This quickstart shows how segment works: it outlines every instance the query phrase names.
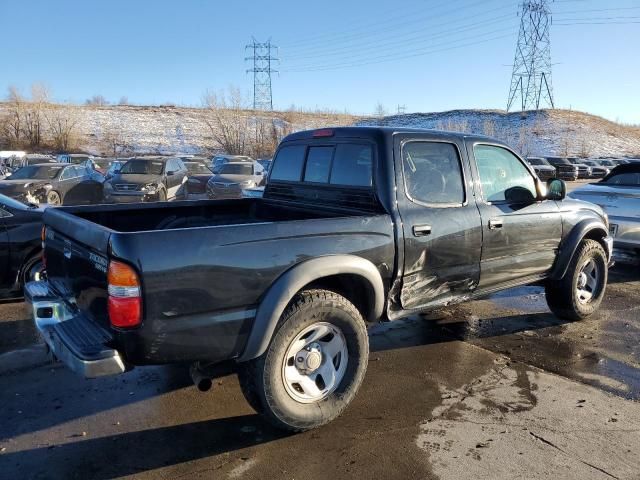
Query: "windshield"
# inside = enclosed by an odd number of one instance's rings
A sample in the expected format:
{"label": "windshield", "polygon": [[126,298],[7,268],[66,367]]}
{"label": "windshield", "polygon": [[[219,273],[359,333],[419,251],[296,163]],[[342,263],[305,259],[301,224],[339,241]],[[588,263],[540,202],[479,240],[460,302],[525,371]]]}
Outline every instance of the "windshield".
{"label": "windshield", "polygon": [[611,185],[637,186],[640,186],[640,172],[627,172],[625,173],[620,173],[611,175],[601,181],[601,183]]}
{"label": "windshield", "polygon": [[10,178],[11,180],[30,179],[49,180],[57,177],[62,169],[62,166],[26,166],[15,171]]}
{"label": "windshield", "polygon": [[162,174],[164,166],[164,162],[160,161],[144,160],[130,160],[125,163],[120,170],[120,174],[143,174],[158,175]]}
{"label": "windshield", "polygon": [[228,163],[224,165],[219,168],[219,174],[240,175],[252,175],[253,169],[251,164],[234,164]]}
{"label": "windshield", "polygon": [[200,163],[196,162],[186,162],[185,165],[187,169],[189,174],[208,174],[212,173],[210,169],[206,166]]}
{"label": "windshield", "polygon": [[51,158],[43,157],[39,157],[41,158],[28,158],[27,161],[27,165],[31,165],[54,162]]}
{"label": "windshield", "polygon": [[70,163],[75,164],[80,164],[85,162],[90,158],[86,157],[70,157],[69,160]]}
{"label": "windshield", "polygon": [[567,159],[552,159],[554,160],[550,160],[550,163],[556,164],[571,165],[571,161],[570,163]]}
{"label": "windshield", "polygon": [[543,160],[539,159],[527,159],[528,163],[532,165],[542,165],[544,164]]}

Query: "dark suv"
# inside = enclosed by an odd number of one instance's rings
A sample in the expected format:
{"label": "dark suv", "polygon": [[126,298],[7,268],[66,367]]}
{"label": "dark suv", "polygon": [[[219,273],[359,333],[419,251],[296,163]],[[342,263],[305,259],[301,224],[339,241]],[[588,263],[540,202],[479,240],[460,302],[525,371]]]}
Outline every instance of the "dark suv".
{"label": "dark suv", "polygon": [[557,178],[564,180],[568,180],[573,181],[578,179],[579,175],[579,170],[577,166],[568,161],[568,159],[563,157],[546,157],[546,159],[550,164],[556,168],[556,174]]}
{"label": "dark suv", "polygon": [[104,185],[104,200],[108,203],[120,203],[141,202],[164,201],[175,198],[178,191],[187,180],[188,172],[183,162],[178,158],[156,157],[130,158]]}

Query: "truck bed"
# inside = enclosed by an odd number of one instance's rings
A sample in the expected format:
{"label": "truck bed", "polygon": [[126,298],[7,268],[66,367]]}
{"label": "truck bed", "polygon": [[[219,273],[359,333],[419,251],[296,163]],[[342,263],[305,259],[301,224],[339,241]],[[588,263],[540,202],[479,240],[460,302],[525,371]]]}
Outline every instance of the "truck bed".
{"label": "truck bed", "polygon": [[[107,293],[106,267],[111,258],[123,261],[135,267],[141,277],[143,305],[143,324],[132,331],[114,331],[115,341],[123,346],[128,359],[137,364],[232,358],[241,353],[254,318],[256,306],[269,287],[282,274],[297,263],[323,255],[356,254],[369,260],[378,267],[384,280],[390,280],[394,267],[394,229],[389,215],[355,210],[303,206],[261,199],[245,199],[230,201],[176,202],[171,204],[111,205],[49,209],[43,218],[47,229],[45,248],[50,285],[63,297],[72,299],[79,312],[103,328],[110,328],[106,307]],[[146,352],[144,358],[136,358],[137,352]]]}

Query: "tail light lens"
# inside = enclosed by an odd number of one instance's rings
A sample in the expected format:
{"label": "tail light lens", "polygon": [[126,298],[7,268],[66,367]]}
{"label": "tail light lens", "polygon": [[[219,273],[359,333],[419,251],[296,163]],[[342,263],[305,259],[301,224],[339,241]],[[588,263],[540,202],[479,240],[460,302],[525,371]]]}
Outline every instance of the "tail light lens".
{"label": "tail light lens", "polygon": [[141,321],[141,304],[140,285],[139,278],[135,270],[130,266],[124,263],[116,261],[110,261],[108,271],[108,311],[111,324],[116,327],[125,328],[134,327],[140,325]]}

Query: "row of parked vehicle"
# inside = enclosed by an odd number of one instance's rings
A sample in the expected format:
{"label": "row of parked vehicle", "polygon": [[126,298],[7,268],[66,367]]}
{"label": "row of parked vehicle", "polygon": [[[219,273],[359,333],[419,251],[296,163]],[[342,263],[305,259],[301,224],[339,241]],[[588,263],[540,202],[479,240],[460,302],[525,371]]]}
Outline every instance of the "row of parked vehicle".
{"label": "row of parked vehicle", "polygon": [[41,155],[11,156],[1,163],[0,193],[23,202],[35,204],[66,205],[163,201],[177,199],[210,199],[239,198],[243,196],[259,196],[266,181],[270,160],[266,159],[257,161],[245,156],[218,155],[211,158],[191,156],[176,157],[150,156],[124,159],[110,158],[96,158],[85,155],[61,155],[57,157]]}
{"label": "row of parked vehicle", "polygon": [[604,158],[592,159],[573,157],[551,157],[528,157],[526,160],[534,169],[536,173],[541,180],[546,180],[552,178],[558,178],[564,180],[574,181],[580,179],[603,178],[609,174],[613,168],[619,165],[636,162],[640,162],[640,159]]}

